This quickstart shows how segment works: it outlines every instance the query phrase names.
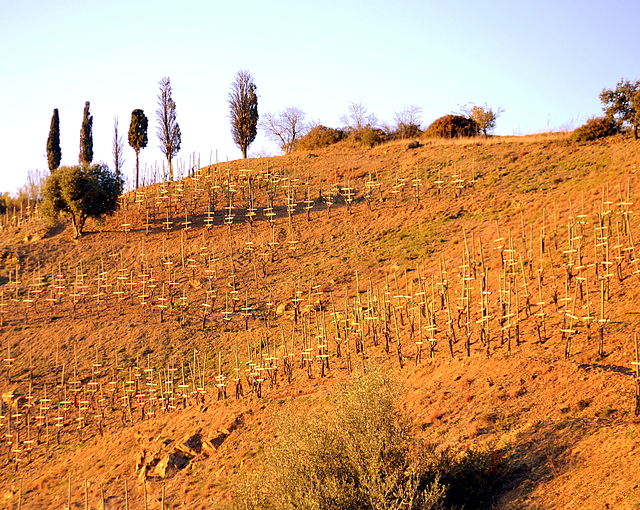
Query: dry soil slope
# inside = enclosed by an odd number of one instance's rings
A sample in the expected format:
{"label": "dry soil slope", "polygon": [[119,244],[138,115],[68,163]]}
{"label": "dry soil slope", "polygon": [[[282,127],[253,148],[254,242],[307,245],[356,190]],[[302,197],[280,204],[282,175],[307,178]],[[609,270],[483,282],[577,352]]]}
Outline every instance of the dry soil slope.
{"label": "dry soil slope", "polygon": [[[254,290],[255,269],[240,248],[236,253],[237,277],[256,307],[266,301],[286,305],[296,291],[315,283],[324,287],[324,304],[328,309],[328,289],[339,299],[354,295],[357,272],[361,287],[383,288],[386,277],[404,289],[407,273],[413,281],[418,263],[422,276],[438,275],[442,259],[454,280],[465,241],[485,244],[490,288],[498,289],[497,239],[510,237],[535,244],[543,223],[551,241],[557,236],[560,253],[565,242],[564,223],[580,214],[595,215],[603,202],[624,202],[628,184],[633,202],[640,192],[637,173],[640,168],[640,146],[624,139],[577,145],[559,135],[428,144],[414,150],[399,142],[365,150],[342,145],[318,151],[270,159],[232,162],[220,166],[219,172],[282,170],[310,186],[314,196],[337,183],[358,190],[350,214],[338,198],[330,217],[319,200],[307,221],[298,203],[293,238],[283,210],[275,229],[282,246],[290,239],[298,240],[296,252],[281,249]],[[434,358],[416,366],[410,358],[401,371],[393,357],[373,348],[367,353],[367,364],[387,366],[407,382],[404,404],[416,421],[416,431],[443,445],[491,446],[517,469],[499,508],[634,508],[640,501],[636,421],[633,415],[632,335],[638,301],[633,277],[613,286],[607,329],[607,358],[597,358],[594,345],[577,338],[570,359],[565,361],[557,324],[552,325],[548,340],[539,344],[530,326],[523,330],[523,345],[508,352],[499,344],[488,360],[477,346],[469,359],[458,345],[453,360],[441,342]],[[128,480],[132,501],[142,501],[140,474],[135,463],[141,452],[166,454],[195,433],[221,444],[192,458],[187,467],[169,478],[149,477],[148,494],[157,500],[164,485],[169,503],[206,508],[229,499],[236,474],[251,468],[280,415],[306,412],[324,405],[324,396],[337,381],[348,376],[345,365],[337,363],[325,378],[308,378],[298,369],[292,383],[265,391],[265,397],[217,402],[215,388],[209,388],[205,403],[124,428],[112,426],[105,434],[52,447],[16,471],[13,463],[5,464],[2,485],[7,505],[15,505],[21,491],[25,509],[63,505],[70,471],[75,501],[82,501],[84,480],[88,480],[91,498],[98,498],[100,482],[114,503],[121,500],[124,480]],[[234,344],[265,332],[257,317],[245,332],[240,319],[233,328],[224,328],[222,297],[205,330],[195,317],[180,325],[174,315],[161,324],[155,310],[138,306],[81,306],[74,320],[67,308],[52,318],[42,304],[27,321],[21,317],[23,304],[17,304],[1,332],[1,340],[16,359],[11,387],[24,394],[30,378],[43,383],[59,368],[58,356],[76,357],[80,366],[88,369],[97,354],[103,360],[118,350],[131,361],[149,351],[160,358],[170,352],[188,357],[193,348],[230,355]],[[3,277],[19,264],[23,274],[51,274],[58,267],[83,261],[84,267],[95,268],[105,261],[117,269],[138,270],[141,255],[180,259],[182,252],[197,254],[206,242],[221,253],[218,278],[221,290],[227,286],[231,269],[223,262],[230,228],[239,247],[248,239],[265,246],[274,231],[260,217],[249,235],[239,198],[234,226],[225,226],[220,198],[216,225],[206,229],[202,212],[193,216],[193,229],[183,233],[178,212],[171,231],[165,234],[159,222],[149,235],[143,231],[144,213],[132,203],[77,242],[36,222],[2,232]],[[380,181],[383,201],[375,188],[370,205],[361,197],[367,182]],[[289,310],[275,318],[273,327],[292,322]],[[560,268],[546,272],[562,287]],[[275,202],[283,208],[286,199],[280,186]],[[407,342],[405,356],[413,356],[413,346]],[[299,203],[306,187],[300,184],[297,193]],[[126,223],[133,224],[132,232],[122,232]],[[204,292],[196,280],[193,293]]]}

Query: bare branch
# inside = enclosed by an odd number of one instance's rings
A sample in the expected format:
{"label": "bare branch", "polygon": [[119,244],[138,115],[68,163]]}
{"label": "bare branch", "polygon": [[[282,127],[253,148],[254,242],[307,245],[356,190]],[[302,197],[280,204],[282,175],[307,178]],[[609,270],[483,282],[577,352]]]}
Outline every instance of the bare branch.
{"label": "bare branch", "polygon": [[260,125],[266,132],[268,137],[280,145],[281,150],[285,153],[289,153],[293,150],[298,139],[303,136],[309,130],[304,123],[305,114],[302,110],[296,107],[289,107],[276,114],[268,113],[264,115]]}

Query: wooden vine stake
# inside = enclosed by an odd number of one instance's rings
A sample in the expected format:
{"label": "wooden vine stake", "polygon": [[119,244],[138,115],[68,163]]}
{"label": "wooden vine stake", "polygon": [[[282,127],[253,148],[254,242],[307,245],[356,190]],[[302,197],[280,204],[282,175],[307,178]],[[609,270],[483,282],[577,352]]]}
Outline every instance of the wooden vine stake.
{"label": "wooden vine stake", "polygon": [[634,336],[635,358],[635,362],[631,363],[635,365],[635,408],[634,412],[635,416],[640,416],[640,361],[638,343],[638,335],[637,332]]}

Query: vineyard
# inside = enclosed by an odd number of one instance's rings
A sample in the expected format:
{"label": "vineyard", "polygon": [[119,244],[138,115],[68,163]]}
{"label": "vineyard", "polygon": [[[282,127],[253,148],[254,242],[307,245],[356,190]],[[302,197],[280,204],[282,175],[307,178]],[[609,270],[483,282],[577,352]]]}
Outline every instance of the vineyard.
{"label": "vineyard", "polygon": [[[0,237],[0,330],[3,395],[0,404],[0,460],[6,508],[76,507],[81,508],[207,508],[212,500],[193,498],[191,507],[187,488],[171,485],[204,455],[214,457],[226,440],[262,407],[292,394],[321,392],[335,380],[388,367],[419,386],[422,375],[451,367],[496,367],[496,363],[532,364],[587,367],[617,390],[616,418],[632,422],[640,412],[640,364],[637,335],[637,289],[640,282],[640,226],[635,212],[640,193],[640,150],[626,141],[577,146],[558,135],[521,140],[437,143],[414,149],[396,143],[365,151],[346,148],[205,166],[179,181],[157,183],[123,195],[119,211],[76,243],[58,226],[45,226],[35,206],[4,215]],[[192,433],[167,456],[128,452],[129,463],[86,473],[75,453],[100,441],[114,442],[120,434],[195,417],[199,412],[234,418],[209,433]],[[46,484],[36,481],[56,462],[58,469]],[[582,402],[591,395],[575,395]]]}

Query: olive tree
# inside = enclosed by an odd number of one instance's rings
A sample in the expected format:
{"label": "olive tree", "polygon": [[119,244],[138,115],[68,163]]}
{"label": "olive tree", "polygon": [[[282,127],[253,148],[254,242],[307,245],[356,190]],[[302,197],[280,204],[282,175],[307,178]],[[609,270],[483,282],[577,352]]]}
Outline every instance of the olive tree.
{"label": "olive tree", "polygon": [[55,221],[62,215],[71,218],[75,239],[81,237],[87,217],[98,218],[114,213],[118,206],[118,198],[122,190],[122,183],[110,169],[104,164],[65,166],[61,167],[47,178],[44,187],[42,209],[45,216]]}
{"label": "olive tree", "polygon": [[614,89],[605,89],[601,92],[600,97],[606,117],[616,120],[620,126],[629,125],[633,130],[635,139],[638,139],[638,130],[640,126],[640,80],[634,82],[627,80],[620,80]]}
{"label": "olive tree", "polygon": [[495,128],[498,117],[505,111],[501,108],[492,108],[486,104],[483,106],[473,104],[462,107],[462,114],[475,122],[480,133],[487,137],[489,133],[493,131]]}

